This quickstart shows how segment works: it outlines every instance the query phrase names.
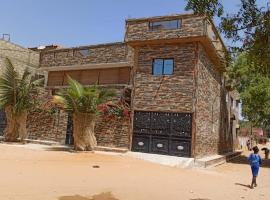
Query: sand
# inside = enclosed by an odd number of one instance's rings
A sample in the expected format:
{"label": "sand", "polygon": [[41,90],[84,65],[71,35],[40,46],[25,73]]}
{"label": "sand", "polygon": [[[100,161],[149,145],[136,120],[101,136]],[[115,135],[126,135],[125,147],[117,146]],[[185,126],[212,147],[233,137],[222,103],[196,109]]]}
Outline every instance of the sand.
{"label": "sand", "polygon": [[258,179],[258,187],[252,190],[248,188],[251,177],[250,168],[244,155],[230,163],[209,169],[186,169],[163,166],[156,164],[121,155],[110,155],[95,153],[79,153],[69,152],[61,148],[44,148],[40,145],[14,145],[0,144],[0,200],[239,200],[270,200],[270,161],[264,161],[264,165],[261,169]]}

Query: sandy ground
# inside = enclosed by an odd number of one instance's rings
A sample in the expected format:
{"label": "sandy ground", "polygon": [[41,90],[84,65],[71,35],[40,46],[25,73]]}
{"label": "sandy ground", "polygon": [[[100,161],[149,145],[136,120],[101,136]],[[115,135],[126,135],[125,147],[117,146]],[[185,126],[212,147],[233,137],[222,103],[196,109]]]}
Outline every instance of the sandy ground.
{"label": "sandy ground", "polygon": [[136,159],[121,155],[109,155],[94,153],[75,153],[69,152],[56,148],[41,149],[39,145],[34,145],[18,146],[14,145],[0,144],[0,200],[239,200],[270,200],[270,162],[265,160],[258,179],[258,187],[252,190],[247,187],[250,182],[250,169],[246,161],[246,157],[242,156],[230,163],[209,169],[185,169],[163,166]]}

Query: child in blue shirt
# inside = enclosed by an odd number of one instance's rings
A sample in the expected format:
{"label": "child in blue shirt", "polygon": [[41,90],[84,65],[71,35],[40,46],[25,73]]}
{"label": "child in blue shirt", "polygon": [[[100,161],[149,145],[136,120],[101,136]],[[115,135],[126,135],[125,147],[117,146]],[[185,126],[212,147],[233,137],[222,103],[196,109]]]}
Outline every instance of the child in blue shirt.
{"label": "child in blue shirt", "polygon": [[252,188],[253,190],[254,186],[257,187],[256,179],[258,175],[260,164],[261,166],[261,158],[259,154],[258,155],[259,151],[259,148],[256,146],[252,148],[254,152],[253,154],[252,152],[248,158],[248,160],[250,164],[252,172],[252,182],[250,188],[251,186],[251,190]]}

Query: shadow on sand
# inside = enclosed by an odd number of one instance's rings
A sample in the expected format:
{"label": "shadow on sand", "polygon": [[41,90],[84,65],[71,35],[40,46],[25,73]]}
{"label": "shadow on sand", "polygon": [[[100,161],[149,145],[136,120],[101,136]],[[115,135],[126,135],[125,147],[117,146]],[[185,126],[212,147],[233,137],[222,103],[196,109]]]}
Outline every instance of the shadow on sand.
{"label": "shadow on sand", "polygon": [[[241,155],[237,157],[232,159],[232,160],[227,161],[228,163],[241,164],[245,164],[249,165],[249,163],[246,156],[242,155]],[[261,167],[268,168],[270,168],[270,161],[269,159],[265,160],[267,159],[262,159],[262,163]]]}
{"label": "shadow on sand", "polygon": [[237,185],[245,187],[250,189],[251,188],[250,185],[246,184],[236,183],[234,184]]}
{"label": "shadow on sand", "polygon": [[201,198],[197,198],[193,199],[189,199],[192,200],[209,200],[211,199]]}
{"label": "shadow on sand", "polygon": [[58,198],[58,200],[120,200],[118,199],[117,199],[113,196],[111,192],[105,192],[107,193],[103,193],[95,195],[91,197],[84,197],[79,195],[69,196],[63,196]]}
{"label": "shadow on sand", "polygon": [[44,150],[49,151],[61,151],[73,153],[75,152],[72,147],[68,146],[49,146],[44,148],[46,149]]}

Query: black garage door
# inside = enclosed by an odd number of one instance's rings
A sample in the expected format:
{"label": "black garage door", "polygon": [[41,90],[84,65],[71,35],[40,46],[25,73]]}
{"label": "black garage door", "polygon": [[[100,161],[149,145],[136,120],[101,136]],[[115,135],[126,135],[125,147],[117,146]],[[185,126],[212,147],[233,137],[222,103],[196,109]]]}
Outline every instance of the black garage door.
{"label": "black garage door", "polygon": [[134,116],[133,132],[132,149],[134,151],[159,154],[178,156],[185,157],[191,157],[191,149],[192,127],[192,115],[189,113],[175,113],[153,112],[135,111]]}

